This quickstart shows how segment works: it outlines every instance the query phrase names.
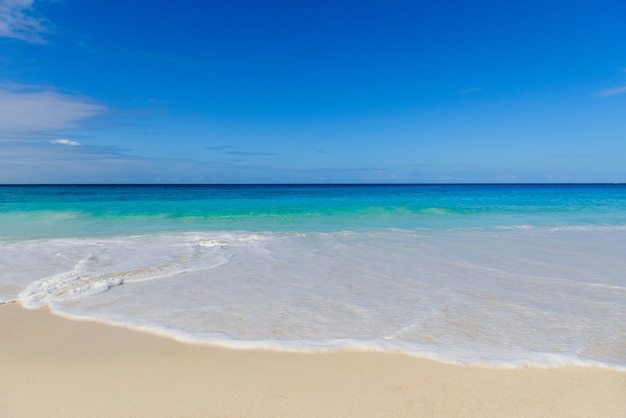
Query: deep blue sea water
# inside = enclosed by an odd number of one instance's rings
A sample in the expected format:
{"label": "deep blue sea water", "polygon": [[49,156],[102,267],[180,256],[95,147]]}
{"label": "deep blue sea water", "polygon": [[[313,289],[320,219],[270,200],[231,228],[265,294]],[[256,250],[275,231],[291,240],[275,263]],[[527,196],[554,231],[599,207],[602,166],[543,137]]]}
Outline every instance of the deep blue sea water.
{"label": "deep blue sea water", "polygon": [[46,306],[59,315],[94,319],[149,330],[179,339],[235,346],[307,351],[354,349],[397,351],[459,363],[507,366],[579,364],[626,368],[626,185],[83,185],[65,186],[0,186],[0,302],[18,301],[28,307]]}

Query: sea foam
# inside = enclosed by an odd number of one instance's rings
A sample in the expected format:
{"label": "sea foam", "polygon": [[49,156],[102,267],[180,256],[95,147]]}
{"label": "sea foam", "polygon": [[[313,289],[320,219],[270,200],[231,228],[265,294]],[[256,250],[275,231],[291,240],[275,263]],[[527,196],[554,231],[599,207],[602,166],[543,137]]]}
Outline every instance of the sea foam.
{"label": "sea foam", "polygon": [[400,352],[452,362],[506,367],[584,365],[626,369],[626,204],[626,185],[162,185],[104,186],[0,186],[0,303],[16,301],[28,307],[48,306],[55,314],[101,321],[163,334],[180,340],[243,347],[304,351],[359,349]]}
{"label": "sea foam", "polygon": [[531,226],[517,229],[460,229],[437,231],[394,229],[374,231],[298,232],[275,232],[215,231],[102,238],[32,240],[2,244],[0,300],[21,302],[26,307],[49,306],[54,313],[70,317],[88,318],[164,334],[181,340],[244,347],[315,352],[342,349],[363,349],[401,352],[465,364],[480,364],[505,367],[576,365],[590,365],[626,369],[626,260],[623,256],[626,240],[624,228],[555,229]]}

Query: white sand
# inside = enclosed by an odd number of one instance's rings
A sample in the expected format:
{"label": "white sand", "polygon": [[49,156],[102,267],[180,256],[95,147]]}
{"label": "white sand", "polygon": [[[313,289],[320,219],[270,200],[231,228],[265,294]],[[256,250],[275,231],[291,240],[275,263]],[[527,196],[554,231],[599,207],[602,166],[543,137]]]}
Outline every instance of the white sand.
{"label": "white sand", "polygon": [[5,417],[77,417],[258,416],[450,416],[537,417],[541,416],[594,417],[626,417],[626,373],[592,368],[523,369],[508,370],[450,365],[403,355],[366,352],[345,352],[325,354],[302,354],[254,350],[234,350],[205,345],[184,344],[157,336],[91,322],[66,320],[52,315],[46,310],[26,310],[15,304],[0,306],[0,416]]}

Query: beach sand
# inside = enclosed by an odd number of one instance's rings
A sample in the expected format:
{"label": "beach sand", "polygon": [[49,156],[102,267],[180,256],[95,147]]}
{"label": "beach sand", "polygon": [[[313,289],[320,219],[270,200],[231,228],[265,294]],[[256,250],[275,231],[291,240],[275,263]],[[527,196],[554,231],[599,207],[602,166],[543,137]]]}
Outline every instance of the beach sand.
{"label": "beach sand", "polygon": [[626,372],[580,367],[509,369],[458,366],[397,354],[369,352],[342,352],[319,354],[290,353],[261,350],[235,350],[206,345],[181,343],[154,335],[93,322],[69,320],[52,315],[47,309],[27,310],[16,304],[0,305],[0,417],[77,417],[280,416],[431,416],[626,417]]}

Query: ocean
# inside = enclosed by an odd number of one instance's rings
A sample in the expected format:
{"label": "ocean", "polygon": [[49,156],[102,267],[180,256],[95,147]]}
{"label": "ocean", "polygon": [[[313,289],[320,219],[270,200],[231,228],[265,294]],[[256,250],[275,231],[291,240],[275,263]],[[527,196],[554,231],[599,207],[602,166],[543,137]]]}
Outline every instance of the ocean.
{"label": "ocean", "polygon": [[506,367],[581,365],[626,370],[626,185],[122,185],[0,186],[0,303],[18,302],[27,308],[48,307],[55,314],[72,318],[89,319],[165,335],[183,341],[238,347],[311,352],[354,349],[405,353],[452,363]]}

